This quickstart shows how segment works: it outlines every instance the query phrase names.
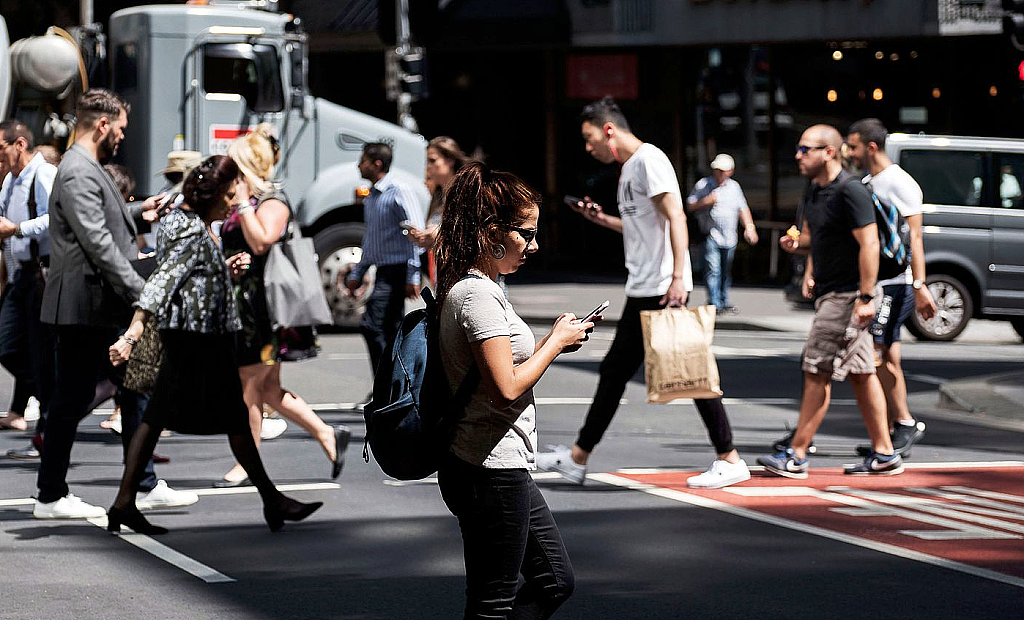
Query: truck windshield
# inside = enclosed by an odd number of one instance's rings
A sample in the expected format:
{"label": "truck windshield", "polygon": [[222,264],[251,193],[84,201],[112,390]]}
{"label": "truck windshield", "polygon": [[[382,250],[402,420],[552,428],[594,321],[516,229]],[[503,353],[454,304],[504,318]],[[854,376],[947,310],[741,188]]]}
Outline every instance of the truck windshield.
{"label": "truck windshield", "polygon": [[264,113],[281,111],[284,105],[277,49],[273,45],[247,44],[208,44],[204,46],[203,67],[203,89],[208,94],[237,94],[245,99],[248,107],[255,112]]}

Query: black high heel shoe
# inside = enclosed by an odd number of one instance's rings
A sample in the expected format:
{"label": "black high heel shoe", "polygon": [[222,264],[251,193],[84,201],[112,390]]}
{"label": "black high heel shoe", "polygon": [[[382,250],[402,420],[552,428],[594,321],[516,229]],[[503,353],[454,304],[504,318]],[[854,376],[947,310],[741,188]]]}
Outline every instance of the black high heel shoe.
{"label": "black high heel shoe", "polygon": [[283,497],[276,507],[264,506],[264,517],[271,531],[274,532],[279,531],[283,526],[285,521],[301,521],[323,506],[323,502],[302,503],[290,498]]}
{"label": "black high heel shoe", "polygon": [[335,427],[334,431],[336,442],[336,454],[335,458],[332,462],[331,475],[332,480],[338,478],[341,473],[344,463],[345,454],[351,437],[351,431],[345,426],[340,425]]}
{"label": "black high heel shoe", "polygon": [[120,525],[125,525],[137,533],[148,535],[160,535],[168,533],[168,529],[151,524],[141,513],[137,508],[122,510],[111,506],[107,513],[108,519],[107,530],[112,533],[120,533]]}

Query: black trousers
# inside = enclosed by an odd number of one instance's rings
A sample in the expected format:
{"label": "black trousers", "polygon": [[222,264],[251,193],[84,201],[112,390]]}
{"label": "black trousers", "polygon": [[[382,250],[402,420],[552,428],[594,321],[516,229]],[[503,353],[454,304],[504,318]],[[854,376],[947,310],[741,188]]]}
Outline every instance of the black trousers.
{"label": "black trousers", "polygon": [[[438,472],[439,488],[445,504],[458,519],[463,538],[467,589],[465,619],[547,619],[572,593],[575,586],[574,572],[556,524],[544,499],[529,473],[524,469],[489,469],[472,465],[450,454]],[[525,584],[517,590],[520,573]]]}
{"label": "black trousers", "polygon": [[14,376],[19,387],[29,390],[37,396],[40,404],[40,417],[36,427],[36,434],[43,432],[54,389],[55,340],[52,327],[41,322],[40,313],[44,284],[37,264],[23,263],[5,294],[0,309],[0,363]]}
{"label": "black trousers", "polygon": [[[644,362],[644,350],[640,311],[661,309],[660,297],[637,298],[627,297],[612,344],[600,367],[600,377],[595,395],[575,444],[590,453],[600,441],[611,422],[628,382]],[[721,398],[709,399],[694,399],[694,403],[718,455],[733,450],[731,427]]]}
{"label": "black trousers", "polygon": [[41,461],[37,479],[38,501],[45,503],[53,502],[69,493],[66,476],[69,465],[71,451],[79,422],[88,414],[99,382],[114,373],[109,361],[108,349],[118,336],[117,329],[77,326],[56,326],[57,343],[55,389],[48,416],[41,455]]}
{"label": "black trousers", "polygon": [[403,264],[377,265],[374,287],[366,303],[361,325],[361,332],[366,342],[370,357],[371,369],[374,374],[385,351],[388,343],[400,329],[404,314],[405,290],[407,266]]}

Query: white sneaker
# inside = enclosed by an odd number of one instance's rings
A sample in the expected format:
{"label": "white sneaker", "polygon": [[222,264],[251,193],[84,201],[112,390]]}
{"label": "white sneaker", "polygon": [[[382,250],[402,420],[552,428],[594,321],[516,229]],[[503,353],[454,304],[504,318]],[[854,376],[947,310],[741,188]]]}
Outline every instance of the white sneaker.
{"label": "white sneaker", "polygon": [[198,495],[191,491],[175,490],[168,486],[164,480],[158,480],[157,484],[151,491],[136,499],[136,507],[140,510],[147,510],[161,508],[183,507],[197,503],[199,499]]}
{"label": "white sneaker", "polygon": [[536,464],[538,468],[544,471],[556,472],[571,482],[582,485],[586,479],[587,467],[576,463],[572,460],[570,447],[562,445],[558,446],[548,446],[551,452],[536,454]]}
{"label": "white sneaker", "polygon": [[38,420],[40,416],[40,402],[32,395],[27,402],[24,413],[25,420],[30,422]]}
{"label": "white sneaker", "polygon": [[285,432],[287,428],[287,423],[284,419],[271,417],[263,419],[260,435],[261,439],[265,441],[275,439]]}
{"label": "white sneaker", "polygon": [[36,501],[33,512],[33,517],[37,519],[79,519],[96,518],[105,516],[106,512],[103,508],[86,503],[79,498],[70,493],[54,502],[46,503]]}
{"label": "white sneaker", "polygon": [[745,461],[741,460],[734,464],[721,459],[716,459],[706,471],[698,475],[688,478],[687,485],[693,488],[720,488],[731,485],[750,479],[750,473]]}

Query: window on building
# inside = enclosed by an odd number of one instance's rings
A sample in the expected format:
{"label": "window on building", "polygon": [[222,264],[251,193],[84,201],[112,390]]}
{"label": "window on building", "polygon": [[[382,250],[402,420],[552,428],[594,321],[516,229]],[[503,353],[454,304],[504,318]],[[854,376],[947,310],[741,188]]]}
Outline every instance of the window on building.
{"label": "window on building", "polygon": [[921,185],[925,204],[950,205],[987,206],[985,197],[985,154],[980,152],[940,150],[911,150],[901,152],[899,164]]}

